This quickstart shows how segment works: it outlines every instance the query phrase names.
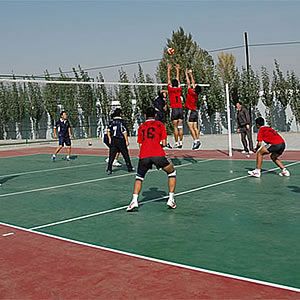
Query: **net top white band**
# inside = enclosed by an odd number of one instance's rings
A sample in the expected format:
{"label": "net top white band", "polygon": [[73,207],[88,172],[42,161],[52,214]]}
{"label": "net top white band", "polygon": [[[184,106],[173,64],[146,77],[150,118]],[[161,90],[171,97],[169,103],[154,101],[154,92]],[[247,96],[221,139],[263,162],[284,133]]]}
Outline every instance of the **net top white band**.
{"label": "net top white band", "polygon": [[[64,81],[48,80],[44,80],[24,79],[0,79],[0,82],[21,83],[32,83],[53,84],[73,84],[94,85],[109,85],[130,86],[166,86],[169,84],[165,83],[144,83],[124,82],[93,82],[73,81]],[[196,84],[196,85],[204,87],[208,87],[211,85],[209,84]],[[181,84],[181,86],[185,86],[185,84]]]}

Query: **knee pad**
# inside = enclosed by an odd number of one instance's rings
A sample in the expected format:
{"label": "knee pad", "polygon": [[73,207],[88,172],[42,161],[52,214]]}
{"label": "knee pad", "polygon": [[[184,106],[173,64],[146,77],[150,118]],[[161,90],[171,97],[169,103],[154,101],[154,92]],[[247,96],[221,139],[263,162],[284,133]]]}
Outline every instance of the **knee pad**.
{"label": "knee pad", "polygon": [[182,125],[178,125],[178,130],[180,130],[178,131],[183,130],[183,125],[181,124]]}
{"label": "knee pad", "polygon": [[168,173],[168,176],[169,178],[176,177],[176,170],[174,170],[170,173]]}

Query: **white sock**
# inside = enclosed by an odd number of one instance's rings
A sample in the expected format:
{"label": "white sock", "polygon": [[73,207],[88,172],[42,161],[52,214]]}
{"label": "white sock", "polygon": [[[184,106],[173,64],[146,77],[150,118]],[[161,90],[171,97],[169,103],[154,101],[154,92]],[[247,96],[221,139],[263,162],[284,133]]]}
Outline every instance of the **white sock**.
{"label": "white sock", "polygon": [[56,157],[56,154],[53,154],[53,157]]}
{"label": "white sock", "polygon": [[169,195],[169,199],[174,200],[174,193],[171,193],[170,191]]}
{"label": "white sock", "polygon": [[260,173],[261,171],[261,169],[257,169],[256,167],[255,171]]}
{"label": "white sock", "polygon": [[67,154],[67,159],[69,159],[70,158]]}
{"label": "white sock", "polygon": [[200,140],[198,139],[196,139],[195,142],[200,142]]}
{"label": "white sock", "polygon": [[138,197],[140,195],[136,194],[133,194],[133,196],[132,201],[136,201],[137,203]]}
{"label": "white sock", "polygon": [[180,140],[179,145],[182,145],[184,143],[181,141]]}

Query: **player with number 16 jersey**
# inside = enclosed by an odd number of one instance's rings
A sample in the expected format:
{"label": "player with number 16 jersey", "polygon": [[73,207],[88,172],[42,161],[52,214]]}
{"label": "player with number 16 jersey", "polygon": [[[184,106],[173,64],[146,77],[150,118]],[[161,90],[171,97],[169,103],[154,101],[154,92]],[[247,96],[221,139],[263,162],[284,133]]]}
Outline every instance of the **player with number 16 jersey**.
{"label": "player with number 16 jersey", "polygon": [[162,140],[167,139],[167,133],[164,124],[160,122],[152,119],[148,119],[139,127],[138,132],[138,138],[137,142],[141,145],[139,157],[141,159],[148,157],[165,157],[165,152],[161,146],[160,143]]}

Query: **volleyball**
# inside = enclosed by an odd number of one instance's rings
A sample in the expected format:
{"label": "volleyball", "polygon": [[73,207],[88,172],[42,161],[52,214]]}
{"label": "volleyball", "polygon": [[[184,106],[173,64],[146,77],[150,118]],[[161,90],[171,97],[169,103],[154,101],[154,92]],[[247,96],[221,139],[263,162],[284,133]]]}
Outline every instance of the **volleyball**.
{"label": "volleyball", "polygon": [[175,52],[174,48],[168,48],[167,51],[168,55],[173,55]]}

